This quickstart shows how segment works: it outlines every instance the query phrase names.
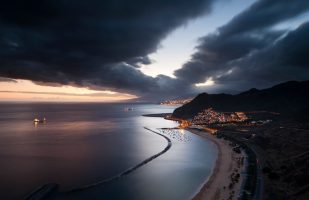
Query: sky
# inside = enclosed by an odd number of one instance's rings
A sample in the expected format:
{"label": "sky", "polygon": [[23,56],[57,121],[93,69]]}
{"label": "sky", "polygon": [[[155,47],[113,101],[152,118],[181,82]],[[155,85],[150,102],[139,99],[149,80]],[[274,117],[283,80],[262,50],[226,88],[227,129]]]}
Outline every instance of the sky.
{"label": "sky", "polygon": [[77,0],[48,0],[44,1],[34,0],[12,0],[3,2],[0,11],[0,101],[89,101],[94,102],[159,100],[196,95],[201,92],[216,93],[237,93],[252,88],[263,88],[291,80],[309,80],[309,59],[307,55],[309,51],[309,1],[305,0],[292,1],[288,0],[159,0],[106,1],[92,0],[87,1]]}

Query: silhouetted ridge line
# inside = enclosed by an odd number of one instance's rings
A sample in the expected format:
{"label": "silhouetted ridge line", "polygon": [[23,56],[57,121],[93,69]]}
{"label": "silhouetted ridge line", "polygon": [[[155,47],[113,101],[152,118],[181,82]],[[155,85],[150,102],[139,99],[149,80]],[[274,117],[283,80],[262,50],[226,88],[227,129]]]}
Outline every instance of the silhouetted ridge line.
{"label": "silhouetted ridge line", "polygon": [[304,118],[308,116],[308,112],[303,112],[308,110],[309,106],[309,81],[304,81],[300,82],[294,81],[287,82],[276,85],[270,88],[258,90],[254,88],[236,95],[224,94],[210,94],[204,93],[200,94],[190,102],[178,108],[173,112],[172,116],[178,118],[191,118],[203,110],[211,107],[215,110],[224,112],[247,111],[268,111],[281,113],[284,116],[292,116],[296,118]]}

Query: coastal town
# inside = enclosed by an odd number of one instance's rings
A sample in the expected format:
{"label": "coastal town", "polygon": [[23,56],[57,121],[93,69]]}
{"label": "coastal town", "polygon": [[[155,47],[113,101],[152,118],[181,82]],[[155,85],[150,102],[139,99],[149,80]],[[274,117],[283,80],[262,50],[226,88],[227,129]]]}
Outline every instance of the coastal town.
{"label": "coastal town", "polygon": [[186,127],[195,128],[206,129],[210,130],[210,126],[215,125],[229,124],[234,123],[247,122],[249,119],[245,113],[243,112],[218,112],[211,108],[207,108],[200,112],[195,116],[191,119],[183,120],[185,119],[176,119],[170,116],[166,116],[167,120],[168,119],[179,121],[179,128],[188,128]]}
{"label": "coastal town", "polygon": [[160,105],[182,105],[190,102],[193,98],[184,98],[186,99],[181,99],[167,100],[160,102]]}
{"label": "coastal town", "polygon": [[[213,188],[210,186],[205,186],[198,195],[196,199],[204,199],[213,198],[218,195],[224,199],[260,199],[262,183],[261,182],[261,169],[255,152],[246,143],[248,139],[243,140],[244,137],[249,129],[271,121],[272,120],[257,120],[257,116],[261,115],[261,112],[250,112],[248,117],[245,112],[221,112],[217,111],[212,108],[207,108],[200,112],[191,119],[176,119],[169,116],[165,117],[168,119],[179,121],[178,129],[186,129],[202,137],[212,141],[218,146],[220,153],[218,162],[222,162],[234,167],[225,167],[221,165],[215,169],[219,171],[215,176],[213,181],[217,182],[212,185],[220,185],[220,188]],[[231,132],[237,132],[244,133],[241,137],[229,134]],[[218,173],[224,174],[231,178],[227,181],[224,177],[221,177]],[[225,185],[226,180],[229,185]],[[262,115],[266,115],[263,111]],[[208,192],[213,190],[216,192]],[[212,134],[215,137],[211,137]],[[239,191],[236,194],[235,191]],[[210,134],[205,134],[206,132]]]}
{"label": "coastal town", "polygon": [[192,121],[192,124],[197,125],[205,125],[216,123],[223,123],[238,122],[242,122],[248,120],[248,118],[244,112],[232,112],[234,113],[218,112],[216,111],[211,108],[210,108],[203,110],[204,111],[197,113],[199,114],[195,116]]}

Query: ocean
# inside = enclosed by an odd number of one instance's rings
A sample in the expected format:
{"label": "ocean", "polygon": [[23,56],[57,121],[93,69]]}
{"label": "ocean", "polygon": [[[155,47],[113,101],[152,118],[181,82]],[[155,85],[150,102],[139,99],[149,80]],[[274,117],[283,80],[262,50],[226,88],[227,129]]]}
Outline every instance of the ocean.
{"label": "ocean", "polygon": [[[214,144],[183,130],[165,130],[159,129],[176,127],[178,123],[161,118],[141,116],[145,114],[162,113],[171,113],[176,107],[172,106],[149,104],[100,103],[0,103],[0,199],[23,199],[38,187],[48,183],[59,183],[59,191],[56,195],[52,195],[49,199],[98,199],[171,200],[190,199],[199,189],[204,182],[210,175],[215,163],[218,151]],[[110,178],[140,163],[146,159],[163,150],[167,145],[166,139],[144,128],[145,127],[165,135],[171,140],[172,146],[168,151],[124,177],[113,182],[83,190],[67,193],[69,191]],[[33,124],[33,118],[47,118],[47,123]],[[127,111],[128,106],[134,110]]]}

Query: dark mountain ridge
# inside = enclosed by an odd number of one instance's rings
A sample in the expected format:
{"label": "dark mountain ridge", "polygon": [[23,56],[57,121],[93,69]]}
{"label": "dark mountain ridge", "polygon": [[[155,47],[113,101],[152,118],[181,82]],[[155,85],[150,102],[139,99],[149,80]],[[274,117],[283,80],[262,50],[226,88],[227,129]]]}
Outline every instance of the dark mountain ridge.
{"label": "dark mountain ridge", "polygon": [[282,83],[266,89],[259,90],[254,88],[236,95],[224,94],[213,94],[201,93],[190,102],[176,109],[175,110],[172,116],[179,118],[191,118],[204,109],[211,107],[216,110],[224,112],[247,111],[264,111],[277,112],[287,116],[307,115],[306,111],[309,107],[309,81],[290,81],[288,82]]}

